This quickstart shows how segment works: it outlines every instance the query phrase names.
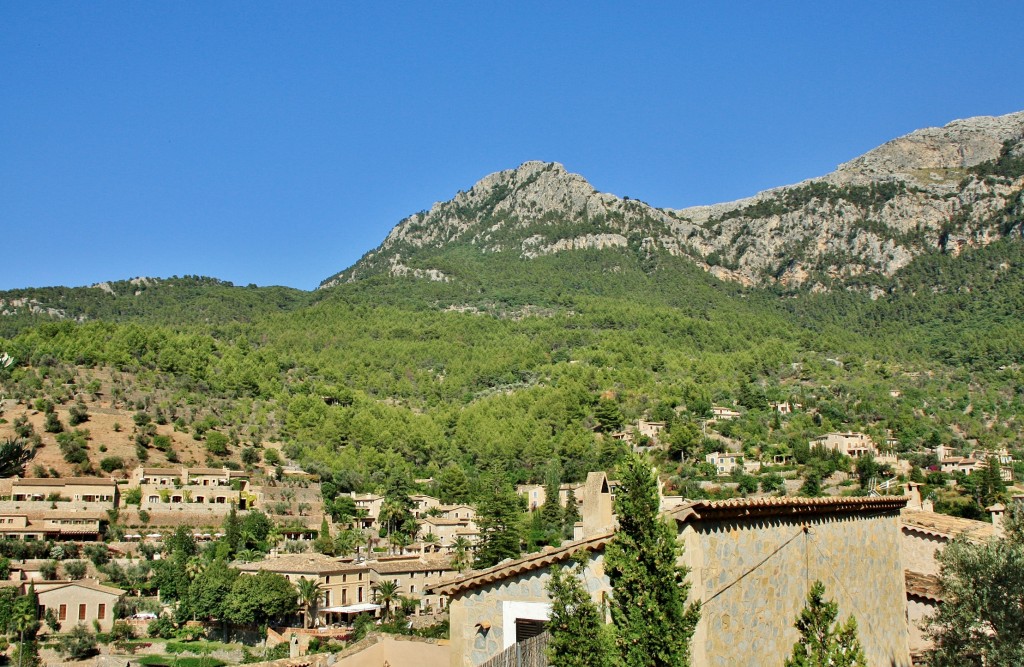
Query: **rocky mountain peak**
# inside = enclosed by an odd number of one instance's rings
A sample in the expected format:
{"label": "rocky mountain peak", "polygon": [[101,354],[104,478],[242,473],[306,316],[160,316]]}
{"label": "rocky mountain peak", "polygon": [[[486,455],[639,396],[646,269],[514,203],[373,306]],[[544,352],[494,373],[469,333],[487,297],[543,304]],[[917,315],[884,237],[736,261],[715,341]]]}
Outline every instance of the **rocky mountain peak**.
{"label": "rocky mountain peak", "polygon": [[1019,143],[1024,137],[1024,111],[998,117],[984,116],[952,121],[945,126],[921,129],[890,141],[885,144],[839,166],[836,172],[825,178],[836,183],[864,183],[887,177],[912,178],[925,171],[959,170],[972,167],[998,158],[1005,142]]}
{"label": "rocky mountain peak", "polygon": [[740,201],[677,210],[657,209],[644,203],[596,191],[582,176],[568,172],[559,163],[533,161],[484,177],[470,189],[400,222],[379,247],[365,255],[357,264],[323,282],[322,288],[380,273],[441,281],[452,280],[435,260],[450,246],[470,245],[482,253],[512,253],[525,260],[566,251],[626,249],[650,258],[660,253],[687,257],[719,278],[754,285],[778,284],[815,289],[856,288],[857,282],[878,289],[864,276],[890,276],[923,253],[937,251],[957,253],[966,246],[983,245],[1008,235],[1020,234],[1024,225],[1024,111],[1005,116],[972,118],[909,133],[843,164],[833,174],[770,190]]}

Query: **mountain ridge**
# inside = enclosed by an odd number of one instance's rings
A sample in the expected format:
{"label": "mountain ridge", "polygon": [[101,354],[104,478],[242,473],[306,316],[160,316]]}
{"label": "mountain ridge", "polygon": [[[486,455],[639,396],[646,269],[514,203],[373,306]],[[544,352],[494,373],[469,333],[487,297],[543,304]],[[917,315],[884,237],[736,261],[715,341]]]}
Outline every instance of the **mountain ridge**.
{"label": "mountain ridge", "polygon": [[[382,243],[353,265],[321,282],[321,289],[379,274],[447,282],[454,278],[429,260],[453,245],[471,245],[482,253],[515,252],[524,260],[566,251],[606,248],[684,256],[718,278],[747,285],[825,290],[880,276],[889,277],[926,251],[959,252],[963,247],[985,245],[1005,235],[1019,234],[1024,180],[1024,111],[997,117],[985,116],[953,121],[940,128],[924,128],[895,139],[842,164],[831,173],[731,202],[677,209],[653,207],[641,201],[597,191],[583,176],[566,171],[562,164],[533,161],[486,176],[468,190],[398,222]],[[979,167],[1009,157],[1016,166],[1008,174],[979,173]]]}

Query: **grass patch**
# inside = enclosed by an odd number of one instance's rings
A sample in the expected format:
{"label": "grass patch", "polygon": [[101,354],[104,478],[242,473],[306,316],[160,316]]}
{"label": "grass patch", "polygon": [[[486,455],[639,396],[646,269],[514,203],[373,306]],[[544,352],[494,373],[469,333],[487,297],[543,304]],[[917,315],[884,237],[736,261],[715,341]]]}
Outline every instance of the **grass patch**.
{"label": "grass patch", "polygon": [[133,658],[133,662],[143,665],[154,667],[164,666],[171,667],[222,667],[228,663],[221,660],[207,656],[197,657],[185,657],[171,656],[151,655],[137,658]]}

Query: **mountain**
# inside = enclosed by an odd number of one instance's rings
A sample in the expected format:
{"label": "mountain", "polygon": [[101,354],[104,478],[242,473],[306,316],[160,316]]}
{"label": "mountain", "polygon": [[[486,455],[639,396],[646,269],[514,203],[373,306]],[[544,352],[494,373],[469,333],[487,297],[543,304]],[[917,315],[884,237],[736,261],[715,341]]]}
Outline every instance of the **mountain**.
{"label": "mountain", "polygon": [[99,283],[88,287],[37,287],[0,291],[0,336],[31,327],[40,319],[87,321],[92,320],[124,321],[137,320],[155,323],[178,324],[194,323],[215,324],[230,321],[249,321],[260,316],[293,309],[308,302],[308,293],[295,289],[280,287],[235,286],[230,282],[203,276],[174,277],[165,279],[145,277]]}
{"label": "mountain", "polygon": [[643,202],[598,192],[580,175],[569,173],[558,163],[527,162],[515,169],[489,175],[464,192],[400,222],[380,245],[353,265],[322,282],[321,289],[383,275],[444,282],[459,281],[459,261],[452,262],[452,254],[471,249],[477,254],[510,256],[528,262],[544,256],[589,249],[614,249],[636,255],[685,257],[718,278],[746,285],[826,290],[839,286],[877,289],[878,278],[888,278],[920,256],[930,252],[959,253],[964,247],[983,246],[1002,237],[1021,234],[1024,212],[1024,111],[1000,117],[981,117],[955,121],[942,128],[923,129],[894,140],[844,164],[826,176],[774,189],[740,201],[677,210],[655,208]]}

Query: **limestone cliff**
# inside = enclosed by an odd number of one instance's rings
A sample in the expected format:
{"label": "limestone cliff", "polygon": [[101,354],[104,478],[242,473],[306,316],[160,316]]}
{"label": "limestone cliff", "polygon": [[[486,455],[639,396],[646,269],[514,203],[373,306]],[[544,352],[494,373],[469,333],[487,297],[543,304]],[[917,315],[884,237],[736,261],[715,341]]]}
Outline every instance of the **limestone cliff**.
{"label": "limestone cliff", "polygon": [[569,173],[558,163],[531,162],[485,177],[467,191],[400,222],[379,247],[365,255],[357,264],[323,282],[322,288],[380,273],[445,281],[452,277],[432,263],[447,247],[467,245],[482,253],[514,253],[526,260],[543,255],[592,248],[615,248],[649,254],[664,253],[687,256],[717,277],[753,285],[773,284],[825,290],[840,284],[850,286],[869,276],[890,276],[922,253],[935,250],[956,253],[966,246],[983,245],[1007,235],[1021,233],[1024,210],[1024,112],[998,117],[981,117],[952,122],[944,127],[923,129],[894,140],[844,164],[826,176],[770,190],[744,200],[678,210],[654,208],[642,202],[596,191],[582,176]]}

